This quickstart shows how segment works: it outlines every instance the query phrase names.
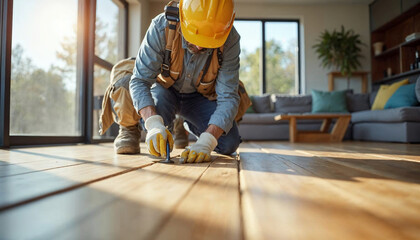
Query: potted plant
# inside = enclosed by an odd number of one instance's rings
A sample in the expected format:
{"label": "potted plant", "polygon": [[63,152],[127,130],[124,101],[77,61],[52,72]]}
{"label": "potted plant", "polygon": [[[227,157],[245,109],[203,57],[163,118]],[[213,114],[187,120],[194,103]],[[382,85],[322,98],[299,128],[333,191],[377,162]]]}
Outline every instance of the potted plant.
{"label": "potted plant", "polygon": [[343,76],[347,77],[347,85],[349,86],[350,78],[353,72],[357,70],[357,68],[361,66],[359,59],[362,57],[361,52],[361,45],[365,45],[361,42],[359,34],[355,34],[353,30],[345,30],[344,26],[341,26],[341,31],[336,31],[330,32],[326,30],[322,32],[318,40],[318,43],[313,46],[314,50],[315,49],[319,59],[321,59],[321,66],[325,68],[332,67],[341,72]]}

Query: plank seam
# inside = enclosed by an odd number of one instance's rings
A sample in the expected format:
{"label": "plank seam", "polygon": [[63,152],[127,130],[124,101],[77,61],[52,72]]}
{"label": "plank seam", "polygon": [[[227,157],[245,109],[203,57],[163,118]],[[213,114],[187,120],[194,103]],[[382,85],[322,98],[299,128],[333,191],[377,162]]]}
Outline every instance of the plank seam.
{"label": "plank seam", "polygon": [[241,183],[240,178],[241,170],[240,163],[241,163],[240,159],[240,155],[241,154],[237,153],[236,158],[237,162],[237,166],[238,174],[237,173],[238,179],[238,186],[239,200],[240,218],[240,239],[243,240],[245,239],[244,220],[243,212],[242,201],[243,193],[241,189]]}
{"label": "plank seam", "polygon": [[[345,195],[348,199],[352,199],[352,201],[356,201],[356,203],[353,203],[353,206],[364,212],[366,214],[370,216],[383,224],[387,225],[387,226],[392,228],[398,230],[398,226],[396,226],[391,222],[384,219],[380,216],[368,209],[364,207],[358,207],[357,202],[364,201],[370,201],[362,195],[358,194],[351,194],[335,183],[330,183],[323,180],[323,184],[326,184],[332,187],[336,191],[340,192],[340,193]],[[292,168],[291,164],[301,169],[302,171],[310,173],[316,176],[321,178],[322,176],[313,171],[308,169],[305,167],[301,166],[293,161],[288,159],[284,157],[273,154],[273,157],[282,161],[286,165]],[[261,146],[261,151],[271,154],[268,150]],[[317,156],[312,156],[312,157],[326,161],[332,162],[328,160]],[[410,238],[406,233],[400,232],[405,238]],[[299,150],[294,150],[297,152]],[[346,167],[348,166],[343,166]]]}
{"label": "plank seam", "polygon": [[0,212],[32,202],[40,200],[54,195],[63,193],[77,189],[96,182],[100,181],[117,176],[150,166],[156,163],[152,162],[150,163],[144,164],[138,167],[133,168],[124,170],[123,171],[108,175],[95,179],[81,183],[77,184],[58,190],[54,191],[34,197],[21,201],[7,205],[3,206],[0,206]]}
{"label": "plank seam", "polygon": [[156,239],[160,230],[164,228],[164,227],[169,221],[172,217],[176,211],[176,210],[180,204],[188,195],[192,190],[193,188],[198,182],[209,168],[212,162],[214,162],[215,161],[211,161],[206,168],[192,184],[190,187],[183,196],[180,197],[179,201],[175,203],[173,209],[170,210],[166,217],[163,217],[163,218],[160,224],[157,224],[156,228],[150,232],[149,236],[146,236],[145,239]]}
{"label": "plank seam", "polygon": [[39,172],[49,171],[50,170],[63,168],[68,167],[72,167],[84,164],[90,164],[88,163],[77,163],[75,164],[67,165],[56,167],[48,168],[40,170],[36,170],[27,172],[14,174],[8,175],[0,176],[0,178],[3,178],[15,176],[29,174]]}

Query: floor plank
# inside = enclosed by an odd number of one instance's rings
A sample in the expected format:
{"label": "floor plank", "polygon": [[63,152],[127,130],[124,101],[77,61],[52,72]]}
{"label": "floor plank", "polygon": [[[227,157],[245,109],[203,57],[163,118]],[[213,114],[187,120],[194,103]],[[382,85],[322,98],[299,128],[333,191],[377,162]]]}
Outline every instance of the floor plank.
{"label": "floor plank", "polygon": [[[332,169],[321,170],[323,174],[330,172],[337,178],[320,175],[320,171],[312,168],[317,165],[322,166],[325,162],[318,159],[304,156],[290,152],[281,156],[271,151],[265,151],[251,144],[243,144],[240,149],[241,167],[241,185],[243,193],[243,208],[245,236],[249,239],[379,239],[414,239],[419,236],[415,227],[420,226],[418,221],[409,221],[403,230],[399,228],[409,217],[417,218],[413,213],[400,221],[385,218],[381,215],[375,215],[358,205],[367,202],[348,193],[346,186],[337,187],[337,183],[343,182],[348,183],[353,181],[344,181],[339,173],[356,170],[341,166],[342,172]],[[312,162],[312,167],[302,167],[298,164],[293,163],[300,159],[299,163]],[[363,185],[359,182],[352,182],[358,186]],[[370,207],[376,207],[372,203]]]}
{"label": "floor plank", "polygon": [[[109,147],[109,144],[99,144],[97,145],[89,145],[89,147],[81,146],[42,148],[29,149],[31,148],[21,149],[14,149],[9,151],[10,153],[8,156],[0,157],[0,161],[7,164],[0,165],[0,178],[5,177],[30,173],[40,171],[53,170],[51,169],[79,165],[89,163],[94,163],[109,160],[113,153]],[[147,152],[146,148],[142,146],[141,152]],[[105,147],[105,151],[99,151],[104,147]]]}
{"label": "floor plank", "polygon": [[239,199],[238,162],[230,157],[224,156],[220,156],[217,160],[213,162],[197,183],[175,210],[173,215],[157,234],[157,239],[241,239],[242,235]]}
{"label": "floor plank", "polygon": [[[321,143],[309,144],[267,141],[267,142],[243,142],[240,147],[240,161],[224,156],[214,155],[215,162],[210,163],[179,165],[167,165],[154,162],[148,154],[134,155],[114,155],[112,143],[105,144],[26,148],[0,150],[0,239],[245,239],[420,239],[420,145],[364,142]],[[179,154],[183,150],[177,150],[172,156]]]}
{"label": "floor plank", "polygon": [[[153,161],[149,154],[131,155],[115,155],[112,149],[104,149],[99,145],[94,152],[105,152],[108,156],[105,160],[92,158],[94,159],[81,164],[74,165],[42,171],[31,172],[31,173],[0,178],[0,197],[0,210],[4,209],[56,193],[69,190],[76,187],[79,187],[92,182],[97,181],[150,165]],[[175,150],[174,155],[179,154],[182,150]]]}
{"label": "floor plank", "polygon": [[365,171],[381,176],[407,182],[420,183],[420,163],[412,159],[408,159],[395,154],[391,155],[389,154],[382,154],[380,151],[376,153],[360,153],[359,151],[366,152],[361,148],[359,146],[358,151],[347,150],[347,148],[339,148],[333,145],[322,146],[306,144],[301,144],[299,147],[300,150],[312,156],[318,156],[336,163],[339,164]]}
{"label": "floor plank", "polygon": [[[12,209],[0,213],[0,231],[5,238],[16,239],[126,239],[150,239],[170,216],[177,206],[208,167],[209,163],[181,165],[168,165],[156,163],[141,169],[93,183],[69,192],[53,196]],[[193,220],[185,218],[182,222],[191,225]],[[178,216],[181,220],[184,216]]]}

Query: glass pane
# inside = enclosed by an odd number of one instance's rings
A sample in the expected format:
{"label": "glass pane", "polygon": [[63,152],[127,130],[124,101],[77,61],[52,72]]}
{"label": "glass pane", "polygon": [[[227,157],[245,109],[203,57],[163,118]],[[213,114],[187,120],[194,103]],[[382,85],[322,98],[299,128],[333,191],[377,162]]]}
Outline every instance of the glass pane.
{"label": "glass pane", "polygon": [[93,135],[94,139],[101,139],[108,138],[112,136],[116,136],[116,132],[111,129],[108,130],[103,136],[99,135],[99,118],[102,111],[102,100],[104,96],[105,91],[109,84],[110,75],[110,71],[107,70],[97,65],[94,65],[94,84],[93,115]]}
{"label": "glass pane", "polygon": [[297,94],[298,74],[298,22],[265,22],[265,39],[266,55],[265,59],[266,63],[266,93]]}
{"label": "glass pane", "polygon": [[262,82],[260,74],[260,58],[262,42],[262,23],[259,21],[247,21],[235,20],[234,26],[240,35],[241,39],[240,46],[241,44],[240,65],[240,80],[243,81],[246,87],[248,94],[253,95],[257,95],[261,93],[261,82]]}
{"label": "glass pane", "polygon": [[76,63],[77,43],[76,39],[78,0],[63,1],[49,0],[13,0],[13,24],[11,72],[10,135],[45,135],[54,136],[58,135],[81,136],[80,115],[76,74]]}
{"label": "glass pane", "polygon": [[96,17],[95,44],[95,54],[101,58],[113,64],[115,64],[118,60],[118,31],[119,7],[111,0],[97,0]]}

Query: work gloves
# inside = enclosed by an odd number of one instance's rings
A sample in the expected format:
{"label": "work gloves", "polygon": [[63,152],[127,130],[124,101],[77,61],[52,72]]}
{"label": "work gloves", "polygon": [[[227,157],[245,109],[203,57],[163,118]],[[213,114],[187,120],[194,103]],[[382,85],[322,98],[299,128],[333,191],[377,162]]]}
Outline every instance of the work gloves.
{"label": "work gloves", "polygon": [[211,159],[210,155],[212,150],[217,146],[217,139],[211,134],[207,132],[203,132],[200,136],[196,143],[192,145],[188,150],[188,148],[182,152],[181,157],[181,162],[188,163],[194,163],[207,162],[211,160]]}
{"label": "work gloves", "polygon": [[174,142],[171,134],[168,129],[167,130],[164,124],[162,117],[158,115],[153,115],[146,119],[145,123],[145,127],[147,131],[146,139],[146,143],[149,151],[152,155],[159,157],[166,157],[166,144],[168,140],[170,146],[170,150],[172,151]]}

